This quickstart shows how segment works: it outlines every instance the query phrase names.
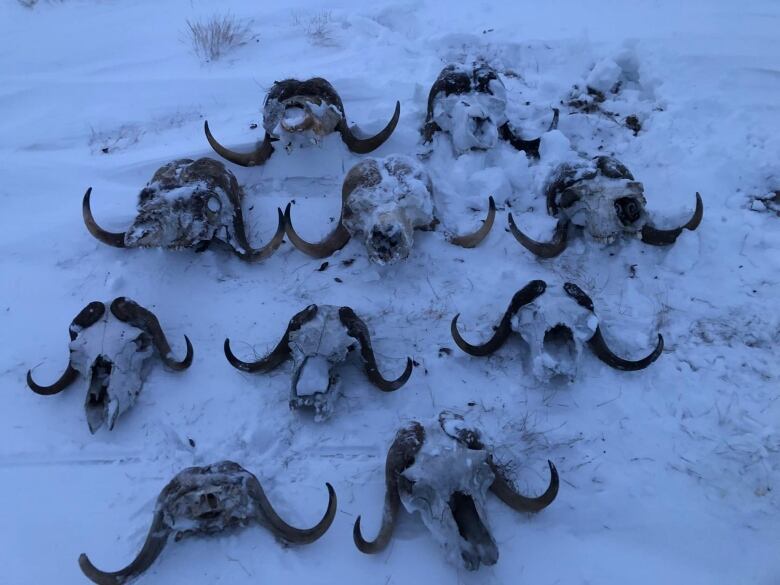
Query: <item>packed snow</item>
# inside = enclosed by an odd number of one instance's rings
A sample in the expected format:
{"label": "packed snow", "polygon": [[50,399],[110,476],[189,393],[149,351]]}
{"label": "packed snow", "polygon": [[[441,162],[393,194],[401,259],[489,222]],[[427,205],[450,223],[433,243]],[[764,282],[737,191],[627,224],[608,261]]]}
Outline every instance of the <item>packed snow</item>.
{"label": "packed snow", "polygon": [[[336,0],[269,2],[28,0],[0,4],[0,202],[0,331],[3,392],[0,402],[0,585],[88,584],[76,561],[84,551],[102,568],[124,567],[141,549],[160,490],[183,469],[230,459],[258,477],[278,514],[295,527],[313,526],[327,507],[326,481],[338,493],[338,512],[327,534],[308,546],[284,547],[259,526],[181,542],[166,549],[138,584],[362,583],[570,584],[776,584],[780,578],[780,222],[774,201],[780,185],[780,5],[772,0],[672,0],[443,3]],[[454,232],[472,231],[484,217],[487,197],[493,195],[499,210],[491,234],[473,250],[450,245],[441,230],[417,237],[407,259],[385,267],[372,264],[357,238],[324,261],[308,258],[287,242],[263,262],[248,263],[221,250],[116,249],[93,239],[82,221],[81,196],[93,186],[92,210],[106,231],[127,230],[141,190],[157,169],[175,159],[219,158],[203,135],[206,118],[226,147],[248,153],[263,136],[264,95],[277,79],[328,79],[344,101],[347,119],[367,137],[383,129],[397,99],[402,106],[398,127],[372,156],[406,155],[418,159],[434,183],[437,217]],[[389,547],[377,555],[361,554],[352,542],[352,525],[361,513],[363,534],[374,535],[381,521],[385,456],[396,431],[412,419],[430,425],[444,409],[469,417],[522,493],[538,496],[549,483],[548,459],[556,465],[561,481],[556,501],[537,514],[518,514],[490,496],[485,504],[500,560],[473,573],[449,561],[418,515],[402,513]],[[75,386],[55,396],[37,396],[25,386],[28,369],[40,381],[57,379],[67,355],[66,326],[90,300],[129,296],[158,315],[176,357],[185,354],[184,333],[195,347],[193,365],[183,373],[152,367],[136,403],[113,428],[91,434],[84,420],[84,394]],[[557,220],[547,214],[543,187],[556,166],[600,155],[615,156],[643,183],[648,215],[662,228],[690,215],[696,191],[705,207],[702,224],[665,248],[622,237],[608,245],[577,237],[557,259],[538,260],[506,231],[508,211],[530,237],[546,242]],[[613,370],[585,351],[575,380],[537,381],[526,343],[517,335],[488,358],[471,357],[454,346],[449,321],[460,311],[460,332],[469,340],[485,339],[516,291],[534,279],[575,283],[593,298],[601,327],[618,355],[642,356],[656,331],[664,335],[665,349],[656,362],[636,373]],[[410,380],[396,392],[377,392],[360,367],[339,369],[341,398],[330,419],[319,423],[289,407],[290,362],[264,376],[232,369],[221,348],[226,336],[240,356],[263,356],[274,347],[293,313],[311,303],[351,306],[369,326],[380,372],[399,373],[408,354],[416,361]],[[244,221],[252,247],[268,241],[276,229],[276,210],[294,201],[295,227],[311,242],[324,237],[338,222],[343,176],[364,157],[349,151],[337,133],[275,154],[262,166],[244,168],[225,162],[244,189]],[[537,161],[500,139],[490,149],[462,152],[446,132],[422,144],[429,89],[444,66],[478,61],[494,66],[506,88],[506,118],[524,138],[542,137]],[[186,21],[229,13],[252,32],[205,63],[193,48]],[[557,130],[547,131],[553,106],[561,111]]]}

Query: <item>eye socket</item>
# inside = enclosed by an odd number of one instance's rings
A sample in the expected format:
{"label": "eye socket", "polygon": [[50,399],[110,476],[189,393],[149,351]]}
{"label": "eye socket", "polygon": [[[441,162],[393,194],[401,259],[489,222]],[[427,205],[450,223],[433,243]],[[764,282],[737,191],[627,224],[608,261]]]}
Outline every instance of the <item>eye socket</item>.
{"label": "eye socket", "polygon": [[221,211],[222,207],[222,202],[220,198],[215,195],[211,195],[206,202],[206,209],[210,214],[215,215]]}
{"label": "eye socket", "polygon": [[615,211],[619,219],[622,224],[628,226],[636,222],[641,217],[641,207],[635,198],[627,197],[623,197],[614,202]]}

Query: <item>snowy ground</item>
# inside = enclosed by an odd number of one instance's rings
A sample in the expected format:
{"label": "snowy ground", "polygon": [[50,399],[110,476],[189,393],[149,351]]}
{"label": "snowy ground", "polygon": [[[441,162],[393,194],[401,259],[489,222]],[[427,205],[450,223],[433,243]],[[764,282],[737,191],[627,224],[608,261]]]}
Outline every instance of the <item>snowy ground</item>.
{"label": "snowy ground", "polygon": [[[183,467],[232,458],[257,475],[282,515],[297,525],[314,524],[326,507],[326,480],[338,491],[339,511],[330,532],[311,546],[284,549],[261,527],[213,538],[172,543],[138,583],[527,583],[770,584],[780,582],[780,302],[780,219],[751,200],[780,188],[780,6],[771,0],[678,2],[673,0],[509,2],[220,2],[220,9],[251,20],[252,40],[213,63],[201,64],[186,40],[185,20],[213,15],[216,4],[200,0],[136,1],[42,0],[30,10],[8,0],[0,8],[0,202],[0,368],[3,394],[0,403],[0,584],[86,583],[75,561],[85,551],[100,568],[118,569],[135,556],[150,524],[154,499],[167,481]],[[104,227],[118,231],[131,224],[137,193],[157,168],[172,158],[214,156],[201,130],[205,118],[222,144],[246,151],[261,135],[260,104],[272,81],[286,77],[326,76],[341,94],[350,120],[371,131],[384,126],[398,98],[403,112],[396,132],[375,154],[422,153],[419,135],[430,85],[445,63],[482,55],[506,76],[512,122],[531,137],[544,131],[553,105],[562,109],[559,131],[545,135],[538,163],[506,146],[456,158],[442,135],[425,162],[437,185],[437,204],[448,227],[466,230],[478,226],[488,193],[500,204],[495,229],[474,251],[450,246],[441,232],[417,233],[414,252],[403,264],[377,271],[356,240],[331,258],[327,270],[286,243],[267,262],[249,266],[219,250],[196,253],[112,249],[91,238],[81,221],[81,196],[92,185],[94,214]],[[413,418],[428,422],[446,407],[476,420],[514,469],[517,486],[535,494],[546,487],[548,457],[558,466],[562,483],[557,501],[537,516],[520,515],[491,498],[487,512],[501,555],[496,566],[471,574],[449,565],[418,517],[403,515],[390,547],[376,557],[360,554],[352,543],[352,524],[359,513],[369,538],[380,525],[384,456],[397,427]],[[90,436],[83,412],[83,380],[56,397],[36,397],[24,384],[29,367],[44,384],[56,378],[67,361],[67,325],[87,302],[126,295],[157,312],[178,357],[187,333],[195,347],[195,364],[183,374],[155,367],[134,409],[120,418],[114,431]],[[650,209],[661,226],[674,226],[690,214],[698,190],[706,211],[698,232],[685,232],[671,249],[653,249],[635,241],[603,249],[580,238],[557,260],[538,262],[505,231],[507,205],[530,235],[541,237],[551,231],[540,189],[551,167],[575,153],[615,153],[645,185]],[[485,337],[515,291],[535,277],[556,284],[572,279],[591,294],[613,348],[634,357],[650,348],[659,330],[667,343],[662,358],[642,373],[618,373],[588,354],[575,384],[536,384],[522,343],[515,338],[491,358],[471,358],[456,349],[448,325],[458,311],[464,337]],[[245,359],[272,348],[292,315],[311,302],[351,306],[370,324],[381,369],[390,377],[400,374],[407,354],[418,364],[407,386],[390,395],[376,391],[357,368],[345,369],[340,410],[321,424],[288,410],[289,365],[268,376],[243,374],[230,367],[221,350],[225,336]],[[232,168],[246,189],[252,242],[259,245],[273,234],[276,207],[295,199],[296,229],[311,241],[331,229],[325,218],[338,216],[341,177],[358,159],[333,135],[320,148],[276,153],[263,168]],[[636,113],[643,127],[637,136],[610,115],[581,113],[566,104],[597,62],[616,61],[631,83],[603,105],[620,116]]]}

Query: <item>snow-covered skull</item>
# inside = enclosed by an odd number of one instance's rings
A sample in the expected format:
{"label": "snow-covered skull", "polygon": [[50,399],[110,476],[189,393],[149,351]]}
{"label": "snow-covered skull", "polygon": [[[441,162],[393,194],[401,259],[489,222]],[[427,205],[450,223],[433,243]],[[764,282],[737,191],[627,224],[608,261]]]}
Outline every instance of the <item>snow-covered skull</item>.
{"label": "snow-covered skull", "polygon": [[382,524],[375,541],[366,541],[362,536],[360,516],[355,522],[353,536],[356,546],[366,554],[381,552],[391,539],[401,502],[409,513],[419,512],[423,522],[444,550],[448,561],[475,571],[482,565],[495,565],[500,554],[487,522],[486,499],[489,490],[516,511],[537,512],[548,506],[556,497],[559,485],[558,474],[553,464],[548,461],[551,477],[546,491],[539,497],[526,497],[516,492],[502,468],[495,463],[491,449],[484,444],[479,430],[468,427],[461,416],[445,411],[439,417],[439,422],[426,427],[415,421],[399,430],[388,452],[385,466],[386,492]]}
{"label": "snow-covered skull", "polygon": [[511,212],[508,217],[510,229],[519,243],[538,256],[545,258],[555,257],[566,249],[570,225],[583,228],[588,235],[598,242],[611,243],[623,236],[640,237],[643,242],[653,245],[668,245],[674,243],[683,229],[696,230],[703,216],[703,205],[700,195],[696,193],[696,208],[691,219],[679,228],[663,230],[653,227],[645,208],[646,203],[643,184],[637,181],[625,165],[611,156],[600,156],[575,163],[564,163],[555,168],[547,182],[546,191],[547,212],[559,220],[552,240],[548,243],[537,242],[524,234],[516,225]]}
{"label": "snow-covered skull", "polygon": [[[384,158],[367,158],[351,168],[344,180],[342,188],[342,208],[339,222],[330,235],[318,243],[312,244],[302,239],[293,227],[291,217],[291,203],[285,209],[286,231],[291,243],[302,251],[316,258],[327,257],[345,245],[353,237],[363,239],[371,261],[381,265],[394,263],[407,258],[413,245],[414,229],[433,230],[437,224],[433,195],[433,186],[429,175],[418,161],[404,155],[392,155]],[[450,243],[469,248],[474,247],[486,237],[492,226],[495,214],[495,204],[490,196],[488,214],[482,227],[471,234],[449,237]]]}
{"label": "snow-covered skull", "polygon": [[[473,149],[485,150],[494,147],[500,139],[506,140],[516,148],[538,159],[540,139],[525,140],[516,135],[509,125],[506,112],[507,106],[506,89],[496,70],[483,61],[476,61],[470,66],[459,64],[449,64],[441,72],[429,92],[426,121],[422,131],[425,142],[430,142],[435,132],[442,131],[449,133],[456,152],[463,153]],[[550,129],[557,127],[558,109],[555,113]]]}
{"label": "snow-covered skull", "polygon": [[73,319],[69,328],[70,342],[70,359],[66,370],[56,382],[49,386],[41,386],[34,382],[31,371],[27,373],[27,383],[31,390],[40,395],[51,395],[61,392],[73,383],[81,373],[88,382],[85,403],[86,417],[90,432],[94,433],[104,425],[111,431],[119,415],[133,406],[141,390],[154,358],[157,354],[165,365],[176,371],[184,370],[190,366],[193,358],[193,349],[189,339],[185,336],[187,351],[185,358],[181,362],[173,360],[171,349],[158,320],[151,312],[126,297],[117,297],[110,304],[96,301],[89,304]]}
{"label": "snow-covered skull", "polygon": [[273,142],[281,141],[288,150],[297,145],[318,144],[324,136],[336,131],[340,133],[344,142],[351,151],[360,154],[366,154],[376,149],[388,139],[397,125],[400,115],[400,103],[397,102],[393,116],[384,129],[373,137],[359,138],[360,131],[348,125],[342,100],[331,84],[323,78],[313,78],[306,80],[288,79],[275,82],[265,98],[263,113],[264,140],[251,153],[240,153],[227,149],[215,140],[206,121],[204,126],[207,139],[214,150],[226,160],[242,166],[254,166],[264,164],[274,151]]}
{"label": "snow-covered skull", "polygon": [[332,414],[338,395],[339,376],[336,368],[347,359],[348,355],[359,347],[365,373],[372,384],[384,392],[395,391],[405,384],[412,372],[413,364],[411,358],[407,358],[406,368],[400,377],[394,380],[387,380],[381,375],[377,366],[367,326],[350,307],[340,307],[328,305],[310,305],[298,313],[291,319],[283,336],[274,350],[265,357],[253,362],[240,361],[231,351],[229,339],[225,340],[224,351],[228,360],[235,368],[247,372],[269,372],[291,358],[293,362],[290,408],[312,410],[317,421],[325,420]]}
{"label": "snow-covered skull", "polygon": [[573,283],[565,283],[561,289],[549,289],[544,281],[534,280],[514,295],[491,339],[481,345],[473,345],[465,341],[460,334],[457,325],[459,314],[454,317],[451,324],[451,333],[456,344],[465,352],[474,356],[486,356],[500,348],[512,332],[518,333],[528,345],[530,351],[533,375],[540,381],[548,381],[555,376],[563,376],[572,382],[576,377],[583,347],[586,343],[593,353],[602,361],[613,368],[628,371],[644,369],[659,357],[663,349],[663,337],[658,333],[657,344],[650,354],[639,360],[634,361],[620,358],[610,350],[602,334],[592,301],[582,289]]}
{"label": "snow-covered skull", "polygon": [[99,585],[119,585],[129,582],[148,569],[161,553],[172,535],[175,541],[193,535],[213,535],[229,529],[241,528],[256,523],[268,529],[281,542],[293,544],[310,544],[326,533],[334,518],[337,506],[336,494],[331,485],[326,482],[329,498],[327,510],[321,520],[312,528],[300,529],[287,524],[275,511],[256,476],[233,461],[221,461],[207,466],[186,468],[175,476],[163,489],[157,499],[152,524],[142,549],[131,563],[119,571],[105,572],[96,568],[85,553],[79,556],[79,565],[85,575]]}
{"label": "snow-covered skull", "polygon": [[93,236],[102,242],[118,248],[157,247],[172,249],[192,248],[198,251],[206,250],[213,241],[220,241],[229,245],[238,257],[249,262],[267,258],[282,244],[284,233],[284,219],[279,209],[277,230],[271,241],[259,250],[251,248],[248,241],[241,207],[243,192],[234,176],[221,162],[207,158],[195,159],[180,159],[170,162],[159,169],[139,195],[138,214],[128,231],[120,233],[108,232],[99,227],[93,218],[90,206],[91,188],[87,190],[83,202],[83,217],[87,228]]}

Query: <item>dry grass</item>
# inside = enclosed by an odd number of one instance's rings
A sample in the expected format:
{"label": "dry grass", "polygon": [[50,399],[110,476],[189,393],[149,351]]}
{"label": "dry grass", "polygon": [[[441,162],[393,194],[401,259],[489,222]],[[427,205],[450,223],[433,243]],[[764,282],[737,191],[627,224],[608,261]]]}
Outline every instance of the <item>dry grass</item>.
{"label": "dry grass", "polygon": [[253,38],[250,26],[251,20],[237,18],[229,14],[215,15],[203,20],[187,20],[186,36],[198,58],[204,62],[210,62],[218,60],[226,54],[238,47],[245,44]]}
{"label": "dry grass", "polygon": [[291,17],[293,26],[302,30],[312,45],[319,46],[334,46],[336,43],[333,35],[334,19],[331,10],[324,10],[313,14],[307,14],[302,11],[296,11],[292,12]]}

